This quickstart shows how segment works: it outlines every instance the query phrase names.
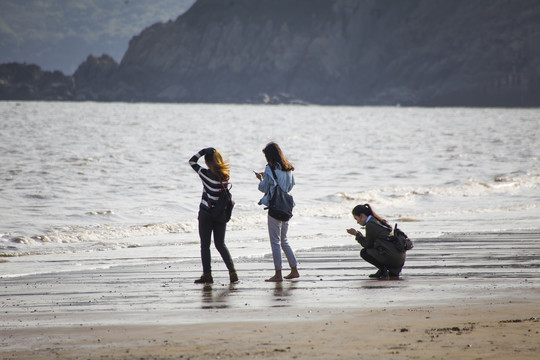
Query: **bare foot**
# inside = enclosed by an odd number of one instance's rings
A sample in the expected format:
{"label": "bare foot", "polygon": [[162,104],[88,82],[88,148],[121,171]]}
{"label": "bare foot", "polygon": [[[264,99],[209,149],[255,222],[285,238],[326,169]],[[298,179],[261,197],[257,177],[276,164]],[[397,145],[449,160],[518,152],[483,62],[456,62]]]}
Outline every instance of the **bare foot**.
{"label": "bare foot", "polygon": [[282,282],[283,280],[283,278],[281,276],[275,275],[274,276],[270,278],[265,280],[267,282]]}
{"label": "bare foot", "polygon": [[298,278],[300,277],[299,273],[296,269],[292,269],[290,274],[284,277],[284,278],[289,280],[291,279]]}

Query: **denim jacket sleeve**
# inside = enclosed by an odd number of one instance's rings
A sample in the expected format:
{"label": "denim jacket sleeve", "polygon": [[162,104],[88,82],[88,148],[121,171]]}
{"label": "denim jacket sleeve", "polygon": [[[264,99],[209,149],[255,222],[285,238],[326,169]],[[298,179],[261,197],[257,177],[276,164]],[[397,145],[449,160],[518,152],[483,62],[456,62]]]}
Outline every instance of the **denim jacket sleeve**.
{"label": "denim jacket sleeve", "polygon": [[266,194],[263,197],[259,202],[259,205],[269,206],[269,201],[273,193],[273,189],[277,184],[273,177],[269,166],[267,165],[264,172],[262,181],[258,184],[258,190]]}

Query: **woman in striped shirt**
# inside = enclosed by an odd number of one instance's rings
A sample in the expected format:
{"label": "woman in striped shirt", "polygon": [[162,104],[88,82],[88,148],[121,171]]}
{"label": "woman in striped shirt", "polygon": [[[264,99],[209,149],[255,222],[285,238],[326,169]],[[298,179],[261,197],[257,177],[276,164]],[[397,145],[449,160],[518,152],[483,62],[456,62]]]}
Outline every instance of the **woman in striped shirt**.
{"label": "woman in striped shirt", "polygon": [[[230,279],[231,283],[238,282],[238,277],[231,256],[225,244],[226,223],[215,221],[210,213],[210,208],[215,205],[223,188],[227,187],[229,178],[229,165],[224,161],[222,156],[218,151],[213,148],[206,148],[193,155],[189,161],[189,163],[195,172],[196,171],[200,177],[203,185],[203,189],[198,218],[199,229],[199,233],[201,244],[201,256],[203,268],[203,275],[194,283],[213,283],[211,271],[211,258],[210,249],[212,232],[214,236],[214,243],[229,271]],[[204,155],[206,165],[208,169],[200,166],[197,162]]]}

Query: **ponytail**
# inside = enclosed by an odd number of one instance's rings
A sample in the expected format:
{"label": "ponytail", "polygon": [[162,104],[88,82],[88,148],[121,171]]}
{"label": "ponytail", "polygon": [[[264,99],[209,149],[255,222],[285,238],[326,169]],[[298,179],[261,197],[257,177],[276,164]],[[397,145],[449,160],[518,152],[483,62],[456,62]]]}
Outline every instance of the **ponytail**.
{"label": "ponytail", "polygon": [[384,219],[382,219],[379,215],[374,212],[370,205],[366,203],[367,204],[361,205],[357,205],[357,206],[353,208],[352,213],[354,216],[359,216],[363,214],[367,216],[372,216],[380,222],[385,225],[389,227],[391,227],[389,223]]}

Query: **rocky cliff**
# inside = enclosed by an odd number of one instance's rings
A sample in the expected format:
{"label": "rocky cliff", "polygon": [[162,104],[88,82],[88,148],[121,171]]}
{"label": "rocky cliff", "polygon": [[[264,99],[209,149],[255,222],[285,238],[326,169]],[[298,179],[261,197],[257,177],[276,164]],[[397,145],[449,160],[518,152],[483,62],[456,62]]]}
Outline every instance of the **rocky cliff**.
{"label": "rocky cliff", "polygon": [[198,0],[191,9],[174,21],[149,27],[131,40],[127,51],[117,68],[109,64],[105,75],[98,79],[80,68],[75,75],[78,96],[82,99],[134,101],[277,103],[302,103],[370,105],[497,106],[540,106],[540,0],[225,0]]}

